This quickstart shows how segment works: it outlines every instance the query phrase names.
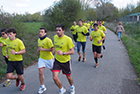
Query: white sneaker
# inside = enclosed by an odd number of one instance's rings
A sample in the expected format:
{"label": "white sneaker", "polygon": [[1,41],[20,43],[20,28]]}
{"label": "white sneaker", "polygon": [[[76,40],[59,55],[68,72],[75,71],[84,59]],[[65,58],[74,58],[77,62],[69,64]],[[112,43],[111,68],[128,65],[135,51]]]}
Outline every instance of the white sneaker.
{"label": "white sneaker", "polygon": [[63,90],[59,90],[59,94],[63,94],[67,91],[66,90],[64,87]]}
{"label": "white sneaker", "polygon": [[71,94],[75,94],[75,86],[73,86],[72,88],[71,86],[70,93]]}
{"label": "white sneaker", "polygon": [[46,92],[46,87],[42,88],[43,87],[40,87],[38,93],[38,94],[42,94],[45,90]]}

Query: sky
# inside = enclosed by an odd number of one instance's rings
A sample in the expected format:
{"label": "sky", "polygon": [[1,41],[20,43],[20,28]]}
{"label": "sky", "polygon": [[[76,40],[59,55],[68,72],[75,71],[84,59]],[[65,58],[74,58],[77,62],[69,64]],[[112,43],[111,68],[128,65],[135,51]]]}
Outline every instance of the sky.
{"label": "sky", "polygon": [[[25,14],[23,13],[27,12],[31,14],[35,13],[36,12],[44,12],[42,11],[48,8],[54,4],[54,1],[60,1],[58,0],[0,0],[0,10],[3,6],[3,10],[6,12],[12,13]],[[138,1],[140,2],[140,0],[116,0],[112,0],[112,2],[114,5],[115,6],[118,8],[122,8],[127,6],[127,4],[137,4]]]}

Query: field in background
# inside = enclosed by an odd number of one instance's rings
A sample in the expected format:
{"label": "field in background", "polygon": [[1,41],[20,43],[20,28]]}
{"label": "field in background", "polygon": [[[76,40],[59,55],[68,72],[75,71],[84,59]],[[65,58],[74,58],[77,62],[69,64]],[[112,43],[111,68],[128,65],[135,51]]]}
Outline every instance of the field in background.
{"label": "field in background", "polygon": [[[39,28],[41,27],[41,23],[23,23],[26,25],[25,32],[23,32],[23,34],[22,39],[24,43],[26,48],[26,53],[22,56],[24,56],[24,62],[23,60],[24,66],[25,67],[27,67],[37,62],[39,54],[38,56],[38,53],[35,51],[38,49],[37,45],[37,41],[39,37]],[[7,66],[6,65],[5,60],[4,62],[3,57],[1,51],[1,47],[0,50],[0,55],[1,53],[0,58],[0,82],[4,80],[5,79],[6,71]],[[56,33],[56,31],[49,31],[48,29],[47,36],[53,40],[53,37]],[[71,37],[72,37],[72,33],[70,31],[66,31],[65,34]],[[55,29],[55,26],[54,27]],[[18,34],[18,31],[17,32]]]}
{"label": "field in background", "polygon": [[[139,79],[138,80],[139,85],[140,83],[140,26],[136,23],[124,23],[123,25],[125,30],[125,34],[122,34],[122,40],[124,44],[125,45],[129,55],[131,62],[135,69],[137,74],[138,74]],[[117,34],[116,29],[116,27],[118,23],[106,23],[106,27],[108,28]]]}

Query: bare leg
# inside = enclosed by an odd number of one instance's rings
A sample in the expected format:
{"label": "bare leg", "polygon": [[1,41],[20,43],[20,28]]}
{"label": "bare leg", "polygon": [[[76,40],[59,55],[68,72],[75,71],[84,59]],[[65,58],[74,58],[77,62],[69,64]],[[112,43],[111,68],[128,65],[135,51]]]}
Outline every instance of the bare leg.
{"label": "bare leg", "polygon": [[60,90],[62,88],[62,84],[59,78],[58,79],[59,72],[53,72],[53,79],[55,83],[59,88]]}
{"label": "bare leg", "polygon": [[72,86],[73,84],[73,80],[71,76],[66,76],[68,80],[70,85]]}
{"label": "bare leg", "polygon": [[7,79],[16,80],[18,78],[12,74],[14,73],[7,73]]}
{"label": "bare leg", "polygon": [[21,82],[22,85],[24,83],[24,79],[23,75],[19,75],[17,74],[18,77]]}
{"label": "bare leg", "polygon": [[45,68],[40,68],[39,71],[39,76],[40,84],[43,85],[44,85],[44,82],[45,78],[43,73],[44,73]]}

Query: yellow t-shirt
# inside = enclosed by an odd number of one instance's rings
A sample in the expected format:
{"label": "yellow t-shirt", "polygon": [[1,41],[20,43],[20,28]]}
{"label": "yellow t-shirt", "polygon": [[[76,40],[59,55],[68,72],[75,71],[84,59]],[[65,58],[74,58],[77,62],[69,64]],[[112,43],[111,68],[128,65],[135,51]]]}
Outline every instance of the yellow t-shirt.
{"label": "yellow t-shirt", "polygon": [[83,26],[87,27],[87,23],[83,23]]}
{"label": "yellow t-shirt", "polygon": [[87,29],[90,29],[90,25],[91,24],[87,23]]}
{"label": "yellow t-shirt", "polygon": [[84,32],[84,34],[88,33],[89,32],[87,28],[84,26],[80,27],[80,26],[76,28],[76,31],[78,36],[77,41],[80,42],[86,42],[86,36],[85,36],[81,33]]}
{"label": "yellow t-shirt", "polygon": [[[46,38],[42,40],[41,41],[39,37],[38,42],[38,47],[41,47],[45,49],[49,49],[53,47],[53,44],[51,39],[47,37]],[[40,58],[47,60],[50,60],[54,58],[54,57],[51,51],[40,51]]]}
{"label": "yellow t-shirt", "polygon": [[98,26],[98,28],[104,32],[105,30],[106,32],[106,30],[105,26],[101,25],[103,26]]}
{"label": "yellow t-shirt", "polygon": [[74,29],[73,34],[74,35],[76,35],[76,30],[75,30],[78,26],[79,25],[74,26],[73,24],[70,29]]}
{"label": "yellow t-shirt", "polygon": [[105,22],[105,21],[103,21],[102,23],[104,26]]}
{"label": "yellow t-shirt", "polygon": [[57,51],[60,50],[63,52],[68,52],[72,47],[73,49],[74,45],[71,38],[65,35],[63,37],[59,38],[58,35],[56,35],[54,36],[54,40],[55,54],[55,59],[59,61],[61,63],[65,63],[71,59],[70,55],[59,55],[58,56]]}
{"label": "yellow t-shirt", "polygon": [[6,45],[6,41],[10,38],[6,38],[6,39],[2,37],[0,37],[0,44],[1,42],[3,44],[2,48],[2,52],[3,56],[6,56],[7,54]]}
{"label": "yellow t-shirt", "polygon": [[100,43],[97,42],[102,39],[102,37],[106,36],[105,35],[99,28],[98,31],[92,31],[90,36],[91,36],[93,40],[93,44],[97,46],[102,46],[102,42]]}
{"label": "yellow t-shirt", "polygon": [[25,47],[23,43],[20,39],[16,38],[17,39],[13,40],[8,39],[7,42],[7,46],[6,46],[8,50],[9,57],[8,60],[11,61],[22,61],[23,59],[22,55],[15,55],[11,54],[11,51],[12,49],[16,51],[15,52],[21,51],[21,50],[25,49]]}

